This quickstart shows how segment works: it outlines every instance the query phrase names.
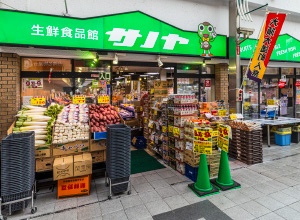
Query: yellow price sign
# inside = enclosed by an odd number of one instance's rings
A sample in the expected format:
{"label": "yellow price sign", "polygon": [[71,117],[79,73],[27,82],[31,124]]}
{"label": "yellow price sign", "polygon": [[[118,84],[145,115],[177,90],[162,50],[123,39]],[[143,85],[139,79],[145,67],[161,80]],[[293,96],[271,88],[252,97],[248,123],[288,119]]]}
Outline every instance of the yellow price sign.
{"label": "yellow price sign", "polygon": [[143,107],[140,107],[140,111],[143,111]]}
{"label": "yellow price sign", "polygon": [[145,117],[144,122],[147,123],[147,118],[146,119]]}
{"label": "yellow price sign", "polygon": [[169,125],[168,128],[168,132],[173,133],[173,126]]}
{"label": "yellow price sign", "polygon": [[76,104],[85,103],[85,96],[79,96],[75,95],[77,96],[73,96],[73,104]]}
{"label": "yellow price sign", "polygon": [[110,102],[110,98],[109,95],[101,95],[103,96],[98,96],[98,103],[109,103]]}
{"label": "yellow price sign", "polygon": [[173,133],[175,137],[180,137],[180,129],[177,127],[173,127]]}
{"label": "yellow price sign", "polygon": [[218,136],[218,131],[213,131],[213,135],[211,136]]}
{"label": "yellow price sign", "polygon": [[267,105],[275,105],[275,101],[276,100],[271,99],[267,100]]}
{"label": "yellow price sign", "polygon": [[212,141],[213,131],[213,129],[209,128],[196,128],[198,127],[194,128],[194,140],[203,141]]}
{"label": "yellow price sign", "polygon": [[157,115],[157,110],[155,110],[154,113],[154,115]]}
{"label": "yellow price sign", "polygon": [[244,105],[245,106],[249,106],[251,104],[249,102],[245,102]]}
{"label": "yellow price sign", "polygon": [[194,141],[194,152],[202,154],[211,155],[212,155],[212,142],[206,141],[207,142],[199,141]]}
{"label": "yellow price sign", "polygon": [[218,110],[218,111],[219,116],[223,116],[222,117],[226,116],[227,110],[225,109],[221,110]]}
{"label": "yellow price sign", "polygon": [[154,93],[154,89],[151,89],[150,94],[153,94]]}
{"label": "yellow price sign", "polygon": [[219,129],[218,127],[219,133],[219,137],[224,138],[228,140],[229,138],[230,127],[225,125],[219,124]]}
{"label": "yellow price sign", "polygon": [[31,105],[45,105],[46,104],[45,99],[44,97],[38,98],[33,98],[35,97],[31,98]]}
{"label": "yellow price sign", "polygon": [[236,114],[232,114],[231,116],[230,114],[230,119],[234,120],[237,119],[237,115]]}
{"label": "yellow price sign", "polygon": [[228,152],[228,147],[229,143],[228,140],[227,140],[223,138],[219,137],[217,143],[218,148],[219,148],[224,151],[227,152]]}
{"label": "yellow price sign", "polygon": [[166,133],[167,131],[167,127],[166,126],[162,126],[162,132]]}

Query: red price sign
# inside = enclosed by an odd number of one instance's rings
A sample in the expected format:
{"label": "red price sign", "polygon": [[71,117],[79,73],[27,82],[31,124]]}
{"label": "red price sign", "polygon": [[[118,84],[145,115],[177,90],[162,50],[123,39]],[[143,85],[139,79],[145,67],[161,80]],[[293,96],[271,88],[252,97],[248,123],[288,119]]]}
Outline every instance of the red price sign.
{"label": "red price sign", "polygon": [[297,80],[295,84],[296,87],[300,87],[300,80]]}
{"label": "red price sign", "polygon": [[213,131],[212,129],[204,128],[194,128],[194,140],[205,141],[211,141],[212,139]]}
{"label": "red price sign", "polygon": [[210,88],[211,86],[211,80],[205,80],[205,88]]}
{"label": "red price sign", "polygon": [[285,87],[286,81],[284,80],[280,80],[278,84],[278,87],[281,88]]}

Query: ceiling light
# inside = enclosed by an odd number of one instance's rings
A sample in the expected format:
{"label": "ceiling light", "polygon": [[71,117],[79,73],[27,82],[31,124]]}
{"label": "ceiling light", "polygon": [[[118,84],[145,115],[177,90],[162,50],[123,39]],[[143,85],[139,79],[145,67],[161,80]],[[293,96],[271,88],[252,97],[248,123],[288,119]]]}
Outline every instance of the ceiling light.
{"label": "ceiling light", "polygon": [[120,67],[120,72],[123,72],[123,67]]}
{"label": "ceiling light", "polygon": [[119,70],[117,69],[116,73],[119,74]]}
{"label": "ceiling light", "polygon": [[132,75],[124,75],[122,76],[130,77]]}
{"label": "ceiling light", "polygon": [[128,66],[125,66],[124,70],[127,71],[128,71]]}
{"label": "ceiling light", "polygon": [[142,77],[148,77],[148,75],[139,75]]}
{"label": "ceiling light", "polygon": [[118,57],[116,53],[113,61],[113,64],[118,64]]}
{"label": "ceiling light", "polygon": [[163,62],[161,60],[159,55],[157,60],[158,64],[159,67],[163,66]]}
{"label": "ceiling light", "polygon": [[159,75],[159,73],[145,73],[148,75]]}
{"label": "ceiling light", "polygon": [[98,61],[95,57],[94,61],[97,62]]}
{"label": "ceiling light", "polygon": [[130,75],[134,75],[134,73],[129,73]]}
{"label": "ceiling light", "polygon": [[202,66],[205,67],[206,66],[205,59],[203,59],[203,61]]}

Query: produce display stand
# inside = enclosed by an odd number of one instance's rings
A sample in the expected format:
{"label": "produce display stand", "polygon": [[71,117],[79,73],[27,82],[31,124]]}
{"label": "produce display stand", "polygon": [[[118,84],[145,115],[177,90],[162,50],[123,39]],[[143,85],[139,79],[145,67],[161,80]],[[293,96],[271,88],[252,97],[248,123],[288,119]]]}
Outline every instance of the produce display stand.
{"label": "produce display stand", "polygon": [[300,119],[295,118],[283,117],[278,117],[278,119],[257,119],[247,120],[251,122],[256,122],[261,124],[262,125],[266,125],[267,127],[267,139],[268,147],[272,146],[271,145],[270,140],[270,127],[273,126],[293,125],[299,124],[300,123]]}

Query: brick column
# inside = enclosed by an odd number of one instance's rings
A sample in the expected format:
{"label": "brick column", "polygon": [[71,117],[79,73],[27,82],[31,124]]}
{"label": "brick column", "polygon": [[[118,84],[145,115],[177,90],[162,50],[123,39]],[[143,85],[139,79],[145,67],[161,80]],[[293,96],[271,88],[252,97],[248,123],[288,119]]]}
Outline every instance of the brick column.
{"label": "brick column", "polygon": [[228,103],[228,64],[224,63],[219,64],[215,65],[215,96],[216,100],[224,100],[225,103]]}
{"label": "brick column", "polygon": [[5,53],[0,53],[0,140],[6,136],[7,130],[14,120],[16,115],[20,108],[20,58],[17,54]]}

